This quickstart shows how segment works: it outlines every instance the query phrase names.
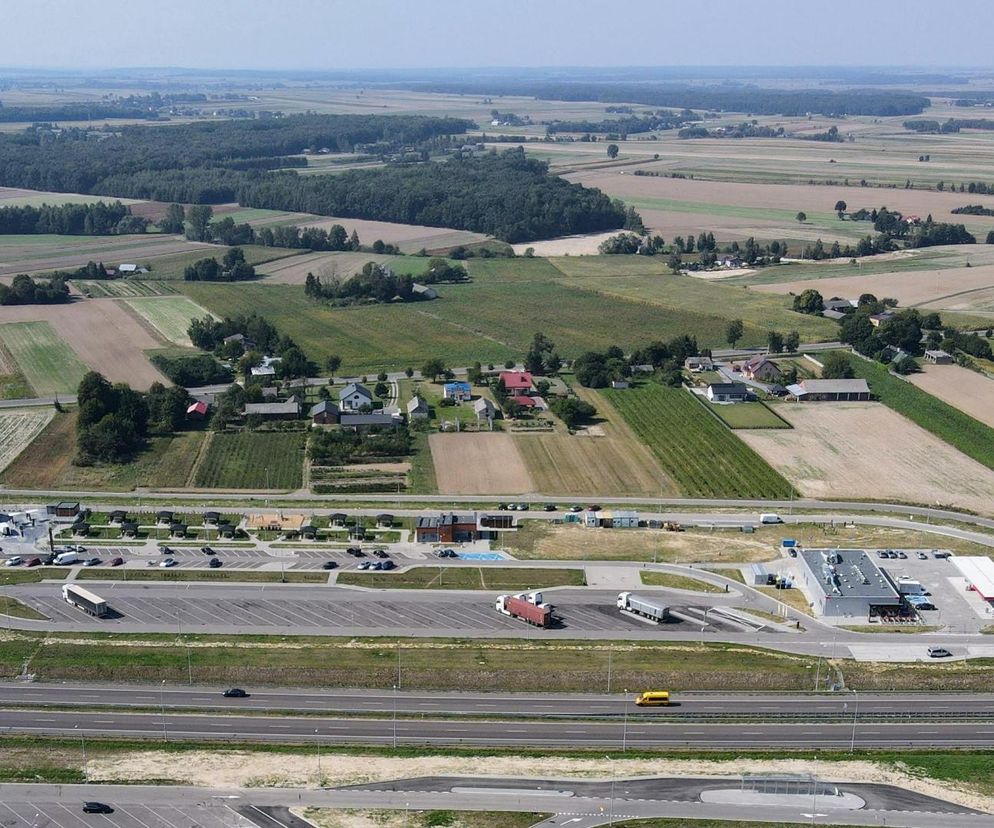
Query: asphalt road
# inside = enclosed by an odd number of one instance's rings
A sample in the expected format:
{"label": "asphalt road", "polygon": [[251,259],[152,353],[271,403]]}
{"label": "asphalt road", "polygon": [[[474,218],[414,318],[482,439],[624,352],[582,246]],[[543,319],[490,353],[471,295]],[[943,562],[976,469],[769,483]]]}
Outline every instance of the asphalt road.
{"label": "asphalt road", "polygon": [[[853,743],[853,726],[849,722],[791,724],[787,723],[669,723],[657,721],[605,722],[558,720],[472,721],[395,718],[352,718],[239,716],[46,710],[0,710],[0,733],[73,737],[83,734],[112,738],[196,741],[224,740],[337,744],[515,746],[528,747],[591,747],[605,749],[628,749],[680,747],[754,749],[759,747],[846,749]],[[987,748],[994,746],[994,724],[914,722],[856,724],[856,748],[941,747]]]}
{"label": "asphalt road", "polygon": [[881,694],[842,692],[831,694],[769,694],[673,693],[671,707],[642,709],[634,704],[634,693],[607,695],[430,693],[409,691],[252,689],[248,698],[223,698],[223,687],[104,686],[85,684],[0,683],[0,706],[71,706],[90,709],[106,707],[118,712],[131,708],[150,708],[240,711],[268,711],[393,714],[460,715],[483,717],[624,717],[672,720],[729,716],[771,720],[809,717],[814,720],[844,717],[849,722],[857,712],[860,720],[869,721],[875,717],[886,718],[994,720],[994,694]]}

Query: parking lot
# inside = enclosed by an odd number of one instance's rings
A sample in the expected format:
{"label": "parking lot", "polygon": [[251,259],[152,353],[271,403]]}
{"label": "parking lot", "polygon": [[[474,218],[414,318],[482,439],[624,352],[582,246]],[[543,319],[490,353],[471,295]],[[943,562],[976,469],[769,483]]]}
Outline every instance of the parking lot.
{"label": "parking lot", "polygon": [[83,823],[119,828],[233,828],[247,828],[264,823],[248,819],[221,801],[209,800],[177,806],[161,805],[152,806],[108,803],[114,807],[114,813],[107,815],[83,814],[80,805],[51,802],[0,802],[0,824],[7,828],[76,828]]}

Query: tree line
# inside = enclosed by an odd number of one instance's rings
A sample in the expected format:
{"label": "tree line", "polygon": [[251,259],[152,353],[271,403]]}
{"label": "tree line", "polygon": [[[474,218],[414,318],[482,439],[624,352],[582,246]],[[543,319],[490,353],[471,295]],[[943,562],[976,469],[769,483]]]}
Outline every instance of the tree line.
{"label": "tree line", "polygon": [[574,133],[616,134],[621,136],[632,134],[671,130],[687,123],[701,120],[701,116],[689,110],[680,113],[663,111],[650,115],[634,116],[596,121],[586,120],[554,120],[546,123],[546,133],[552,135],[565,132]]}
{"label": "tree line", "polygon": [[178,104],[203,103],[207,101],[207,96],[201,93],[174,93],[163,95],[156,92],[145,96],[132,95],[112,100],[81,103],[6,106],[0,101],[0,122],[32,122],[85,121],[92,120],[157,118],[160,109]]}
{"label": "tree line", "polygon": [[211,257],[198,260],[185,268],[183,277],[185,281],[230,282],[250,280],[256,277],[255,268],[246,262],[243,249],[239,247],[230,247],[224,254],[220,263],[215,257]]}
{"label": "tree line", "polygon": [[27,235],[40,234],[85,235],[136,234],[145,233],[149,222],[143,217],[133,215],[130,208],[119,201],[108,203],[101,201],[94,204],[79,204],[67,203],[62,205],[22,206],[0,207],[0,234],[14,234]]}
{"label": "tree line", "polygon": [[40,279],[36,280],[25,274],[19,274],[14,277],[10,285],[0,283],[0,306],[15,305],[44,304],[56,304],[70,302],[69,289],[62,277],[56,276],[46,280]]}
{"label": "tree line", "polygon": [[994,130],[994,120],[988,119],[958,119],[950,118],[941,123],[937,120],[926,119],[905,121],[903,125],[905,129],[922,133],[958,133],[963,129]]}
{"label": "tree line", "polygon": [[394,301],[407,302],[418,301],[424,298],[414,291],[413,277],[406,274],[396,274],[388,268],[373,262],[367,262],[359,272],[347,278],[329,277],[325,281],[311,273],[307,274],[304,287],[305,293],[309,298],[341,306],[357,304],[384,303]]}

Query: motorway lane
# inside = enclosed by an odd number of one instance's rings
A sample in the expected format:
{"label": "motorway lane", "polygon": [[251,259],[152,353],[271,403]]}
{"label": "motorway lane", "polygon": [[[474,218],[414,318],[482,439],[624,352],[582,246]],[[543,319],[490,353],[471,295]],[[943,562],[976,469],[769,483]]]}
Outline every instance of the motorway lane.
{"label": "motorway lane", "polygon": [[[402,717],[339,719],[319,717],[277,717],[69,711],[5,710],[0,711],[0,733],[73,737],[83,734],[104,737],[195,741],[224,740],[337,744],[534,746],[563,747],[580,746],[607,749],[679,747],[751,749],[771,747],[847,749],[853,741],[852,723],[763,724],[759,723],[699,723],[552,721],[510,721],[411,720]],[[960,747],[985,748],[994,746],[994,725],[907,721],[899,723],[857,723],[855,742],[857,748],[910,747]]]}
{"label": "motorway lane", "polygon": [[484,694],[365,690],[294,690],[290,689],[252,690],[249,699],[223,698],[221,687],[118,686],[0,683],[0,705],[23,706],[72,706],[82,708],[152,708],[239,711],[271,711],[391,714],[394,709],[403,714],[542,717],[619,717],[623,716],[677,719],[688,716],[749,716],[756,719],[809,716],[823,718],[854,715],[858,700],[860,719],[867,721],[875,715],[951,719],[959,717],[994,721],[994,694],[881,694],[844,692],[832,694],[730,694],[674,693],[670,708],[639,708],[634,703],[634,695]]}

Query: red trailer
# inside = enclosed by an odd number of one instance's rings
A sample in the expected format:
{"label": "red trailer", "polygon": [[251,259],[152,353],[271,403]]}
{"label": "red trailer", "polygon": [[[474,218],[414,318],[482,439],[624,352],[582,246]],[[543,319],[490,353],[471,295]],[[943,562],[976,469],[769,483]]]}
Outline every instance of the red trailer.
{"label": "red trailer", "polygon": [[[515,595],[502,595],[497,598],[495,608],[502,613],[525,621],[536,626],[546,628],[552,625],[552,605],[541,602],[541,595],[533,593],[531,597],[527,594]],[[533,600],[532,596],[537,596],[537,600]]]}

